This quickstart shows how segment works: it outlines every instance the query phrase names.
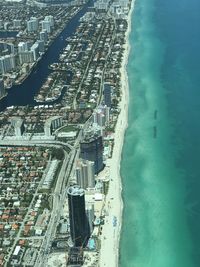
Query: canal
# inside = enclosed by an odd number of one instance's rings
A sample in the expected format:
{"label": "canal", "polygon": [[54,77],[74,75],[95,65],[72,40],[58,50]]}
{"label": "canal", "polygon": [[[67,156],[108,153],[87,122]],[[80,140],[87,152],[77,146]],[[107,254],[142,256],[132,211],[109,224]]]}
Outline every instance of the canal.
{"label": "canal", "polygon": [[18,31],[0,31],[0,38],[9,38],[16,37],[18,33]]}
{"label": "canal", "polygon": [[44,55],[35,68],[32,72],[23,83],[19,85],[15,85],[8,89],[8,95],[0,101],[0,112],[10,106],[24,106],[29,105],[33,106],[38,104],[34,99],[35,94],[38,92],[44,82],[51,71],[48,67],[51,64],[59,61],[59,55],[66,45],[65,39],[73,34],[79,24],[80,17],[84,15],[88,8],[91,3],[91,1],[82,8],[70,21],[64,29],[56,38],[50,46]]}

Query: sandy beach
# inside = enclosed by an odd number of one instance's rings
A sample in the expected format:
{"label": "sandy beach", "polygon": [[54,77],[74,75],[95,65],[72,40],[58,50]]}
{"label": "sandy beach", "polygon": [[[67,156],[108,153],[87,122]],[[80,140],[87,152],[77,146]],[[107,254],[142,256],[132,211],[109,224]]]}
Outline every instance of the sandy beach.
{"label": "sandy beach", "polygon": [[[106,199],[105,208],[107,212],[107,215],[105,219],[105,224],[102,231],[101,241],[100,260],[100,267],[114,267],[118,266],[120,233],[122,221],[122,216],[123,204],[121,196],[122,185],[121,180],[120,173],[120,169],[121,155],[123,146],[124,138],[125,131],[128,125],[128,105],[129,93],[128,78],[126,68],[128,62],[129,50],[130,49],[129,42],[129,34],[131,31],[131,17],[134,7],[135,0],[132,1],[131,9],[128,16],[128,28],[126,34],[126,38],[125,49],[121,68],[122,96],[120,106],[121,111],[118,118],[115,131],[115,141],[113,150],[113,154],[112,158],[107,161],[107,165],[110,170],[110,184],[108,193]],[[114,223],[116,217],[116,223],[114,227]]]}

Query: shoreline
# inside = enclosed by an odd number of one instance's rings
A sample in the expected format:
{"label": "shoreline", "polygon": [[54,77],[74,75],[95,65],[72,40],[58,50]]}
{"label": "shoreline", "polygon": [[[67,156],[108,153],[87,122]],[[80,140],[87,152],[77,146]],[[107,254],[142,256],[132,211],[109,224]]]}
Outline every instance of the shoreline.
{"label": "shoreline", "polygon": [[[107,160],[107,167],[109,167],[110,175],[111,179],[110,180],[109,190],[106,199],[105,204],[105,208],[108,212],[108,216],[106,216],[105,220],[105,224],[102,231],[101,242],[100,256],[99,267],[114,267],[118,266],[119,256],[119,248],[121,232],[122,220],[123,207],[122,192],[122,182],[120,173],[121,165],[121,157],[124,141],[125,132],[128,126],[128,116],[129,94],[129,89],[127,69],[128,60],[130,49],[129,37],[131,30],[131,21],[132,15],[134,8],[135,0],[131,3],[131,7],[127,18],[128,26],[125,36],[125,43],[124,47],[125,49],[122,64],[120,69],[121,75],[121,100],[119,105],[120,109],[120,113],[118,117],[117,123],[115,128],[114,143],[112,158]],[[117,222],[115,228],[113,225],[113,219],[115,216],[117,218]]]}

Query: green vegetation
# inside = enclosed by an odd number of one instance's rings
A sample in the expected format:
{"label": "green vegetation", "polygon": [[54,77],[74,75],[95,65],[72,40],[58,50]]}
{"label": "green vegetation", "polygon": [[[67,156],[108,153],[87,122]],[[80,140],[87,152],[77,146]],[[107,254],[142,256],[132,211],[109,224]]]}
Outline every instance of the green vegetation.
{"label": "green vegetation", "polygon": [[104,194],[107,195],[109,187],[109,181],[105,181],[104,180],[103,185]]}
{"label": "green vegetation", "polygon": [[64,158],[64,152],[62,148],[53,148],[52,151],[51,156],[52,154],[52,158],[56,158],[58,160],[63,160]]}
{"label": "green vegetation", "polygon": [[54,192],[56,184],[57,179],[60,172],[60,170],[62,166],[62,161],[60,161],[57,167],[55,174],[54,173],[54,178],[51,185],[51,192]]}
{"label": "green vegetation", "polygon": [[61,132],[66,132],[77,131],[77,129],[78,131],[77,126],[72,125],[68,125],[64,127],[59,130]]}

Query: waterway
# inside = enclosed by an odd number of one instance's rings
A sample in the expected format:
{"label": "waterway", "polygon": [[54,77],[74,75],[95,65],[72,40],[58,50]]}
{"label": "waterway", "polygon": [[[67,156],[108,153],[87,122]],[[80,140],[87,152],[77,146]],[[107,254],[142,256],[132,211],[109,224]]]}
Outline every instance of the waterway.
{"label": "waterway", "polygon": [[128,66],[128,71],[130,95],[128,127],[125,138],[122,159],[121,172],[123,187],[124,208],[120,247],[120,267],[200,267],[200,261],[200,170],[199,166],[200,144],[200,89],[200,5],[200,0],[136,0],[135,8],[132,19],[132,32],[130,38],[131,48]]}
{"label": "waterway", "polygon": [[35,94],[37,93],[48,76],[51,72],[48,67],[51,64],[59,61],[59,55],[66,45],[65,39],[73,34],[78,26],[80,17],[87,11],[88,7],[91,3],[86,4],[82,10],[75,15],[70,21],[65,28],[57,37],[53,42],[45,54],[42,58],[38,63],[36,67],[28,77],[22,84],[18,85],[12,86],[12,88],[8,89],[8,95],[0,101],[0,111],[4,110],[6,107],[13,106],[39,105],[34,99]]}
{"label": "waterway", "polygon": [[0,31],[0,38],[9,38],[16,37],[18,33],[17,31]]}

